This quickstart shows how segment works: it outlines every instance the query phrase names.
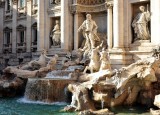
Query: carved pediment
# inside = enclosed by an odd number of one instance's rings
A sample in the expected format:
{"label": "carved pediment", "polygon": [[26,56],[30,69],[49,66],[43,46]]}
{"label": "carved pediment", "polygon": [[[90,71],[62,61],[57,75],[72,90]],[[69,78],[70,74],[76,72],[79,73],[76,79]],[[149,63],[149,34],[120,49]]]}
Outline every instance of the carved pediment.
{"label": "carved pediment", "polygon": [[25,30],[27,28],[25,27],[24,26],[20,24],[20,25],[17,26],[17,30]]}
{"label": "carved pediment", "polygon": [[11,32],[13,30],[8,27],[5,27],[4,30],[6,32]]}
{"label": "carved pediment", "polygon": [[32,28],[37,28],[37,22],[36,22],[32,24]]}

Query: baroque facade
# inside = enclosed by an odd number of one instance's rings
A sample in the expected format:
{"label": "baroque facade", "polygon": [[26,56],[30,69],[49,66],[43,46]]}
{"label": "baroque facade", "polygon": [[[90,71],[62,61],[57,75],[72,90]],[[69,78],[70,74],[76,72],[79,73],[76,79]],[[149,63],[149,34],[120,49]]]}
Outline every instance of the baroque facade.
{"label": "baroque facade", "polygon": [[[46,48],[49,54],[53,55],[56,53],[66,53],[66,51],[70,51],[78,49],[81,45],[84,38],[82,34],[77,32],[79,27],[84,20],[87,13],[90,13],[98,26],[98,34],[106,37],[108,48],[110,55],[111,63],[113,68],[118,68],[129,64],[137,60],[145,57],[151,54],[152,48],[160,44],[159,33],[160,35],[160,11],[160,0],[95,0],[1,0],[0,3],[0,44],[0,60],[3,65],[16,65],[30,61],[34,56],[39,54],[39,52]],[[140,6],[145,6],[151,15],[151,19],[149,21],[147,26],[148,26],[150,34],[150,38],[146,40],[134,40],[135,33],[132,27],[132,22],[135,16],[138,14]],[[55,39],[58,41],[58,45],[54,45]]]}

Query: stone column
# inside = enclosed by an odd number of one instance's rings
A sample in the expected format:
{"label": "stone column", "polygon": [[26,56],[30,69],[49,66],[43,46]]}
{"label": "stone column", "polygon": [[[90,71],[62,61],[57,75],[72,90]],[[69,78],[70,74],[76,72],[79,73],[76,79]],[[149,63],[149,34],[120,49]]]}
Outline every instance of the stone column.
{"label": "stone column", "polygon": [[156,44],[159,45],[160,45],[160,37],[159,39],[160,35],[160,0],[150,0],[151,4],[151,42]]}
{"label": "stone column", "polygon": [[73,22],[72,16],[69,9],[69,5],[71,4],[71,0],[61,0],[61,48],[65,50],[70,50],[73,44],[73,37],[72,33],[73,35],[73,31],[72,27],[73,29],[72,20]]}
{"label": "stone column", "polygon": [[45,19],[44,21],[45,16],[44,7],[44,2],[47,0],[38,0],[38,9],[37,24],[37,31],[38,35],[37,44],[37,51],[42,51],[44,48],[44,39],[46,39],[45,32]]}
{"label": "stone column", "polygon": [[4,38],[3,37],[3,28],[4,14],[4,5],[3,2],[0,6],[0,42],[1,40],[0,45],[0,53],[2,53],[3,45]]}
{"label": "stone column", "polygon": [[78,21],[79,23],[78,17],[78,13],[75,13],[74,16],[74,48],[75,50],[78,49],[79,41],[79,37],[78,28],[79,28]]}
{"label": "stone column", "polygon": [[124,28],[123,15],[124,17],[123,10],[123,0],[114,0],[113,15],[113,19],[114,23],[113,21],[114,29],[114,35],[113,33],[114,37],[114,48],[119,49],[123,49],[124,45],[123,41],[124,37],[123,39],[124,35]]}
{"label": "stone column", "polygon": [[31,22],[32,24],[31,20],[32,10],[32,7],[31,0],[27,0],[27,6],[26,4],[27,8],[27,23],[26,28],[27,26],[26,33],[26,41],[25,39],[26,43],[27,52],[31,52],[31,37],[32,39],[31,32],[32,34],[31,29],[31,24],[32,26]]}
{"label": "stone column", "polygon": [[16,30],[17,26],[17,1],[14,1],[13,4],[12,8],[13,6],[12,11],[13,9],[12,14],[12,53],[16,53],[17,37],[17,28]]}
{"label": "stone column", "polygon": [[107,41],[108,39],[107,43],[108,41],[108,47],[110,50],[113,46],[113,41],[112,43],[113,39],[113,16],[112,12],[113,14],[112,10],[113,6],[111,5],[109,5],[107,11],[108,12],[107,19],[108,17],[107,21],[108,25],[107,23],[107,29],[108,27],[107,32]]}

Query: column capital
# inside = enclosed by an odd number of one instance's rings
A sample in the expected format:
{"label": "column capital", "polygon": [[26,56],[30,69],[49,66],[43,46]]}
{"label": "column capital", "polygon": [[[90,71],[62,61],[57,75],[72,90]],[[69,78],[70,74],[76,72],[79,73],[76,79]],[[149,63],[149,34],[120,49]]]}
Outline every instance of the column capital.
{"label": "column capital", "polygon": [[107,4],[107,8],[110,9],[114,8],[113,7],[113,4]]}

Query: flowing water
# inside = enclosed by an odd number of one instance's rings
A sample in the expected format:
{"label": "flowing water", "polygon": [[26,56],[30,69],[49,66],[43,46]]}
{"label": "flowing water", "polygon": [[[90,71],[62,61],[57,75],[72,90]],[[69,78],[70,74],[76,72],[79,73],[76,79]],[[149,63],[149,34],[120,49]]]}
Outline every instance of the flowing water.
{"label": "flowing water", "polygon": [[0,98],[0,115],[76,115],[75,113],[71,113],[61,112],[59,111],[67,104],[63,103],[56,103],[48,104],[40,102],[38,102],[28,101],[22,98],[23,99],[11,98],[13,99],[9,98],[5,99]]}

